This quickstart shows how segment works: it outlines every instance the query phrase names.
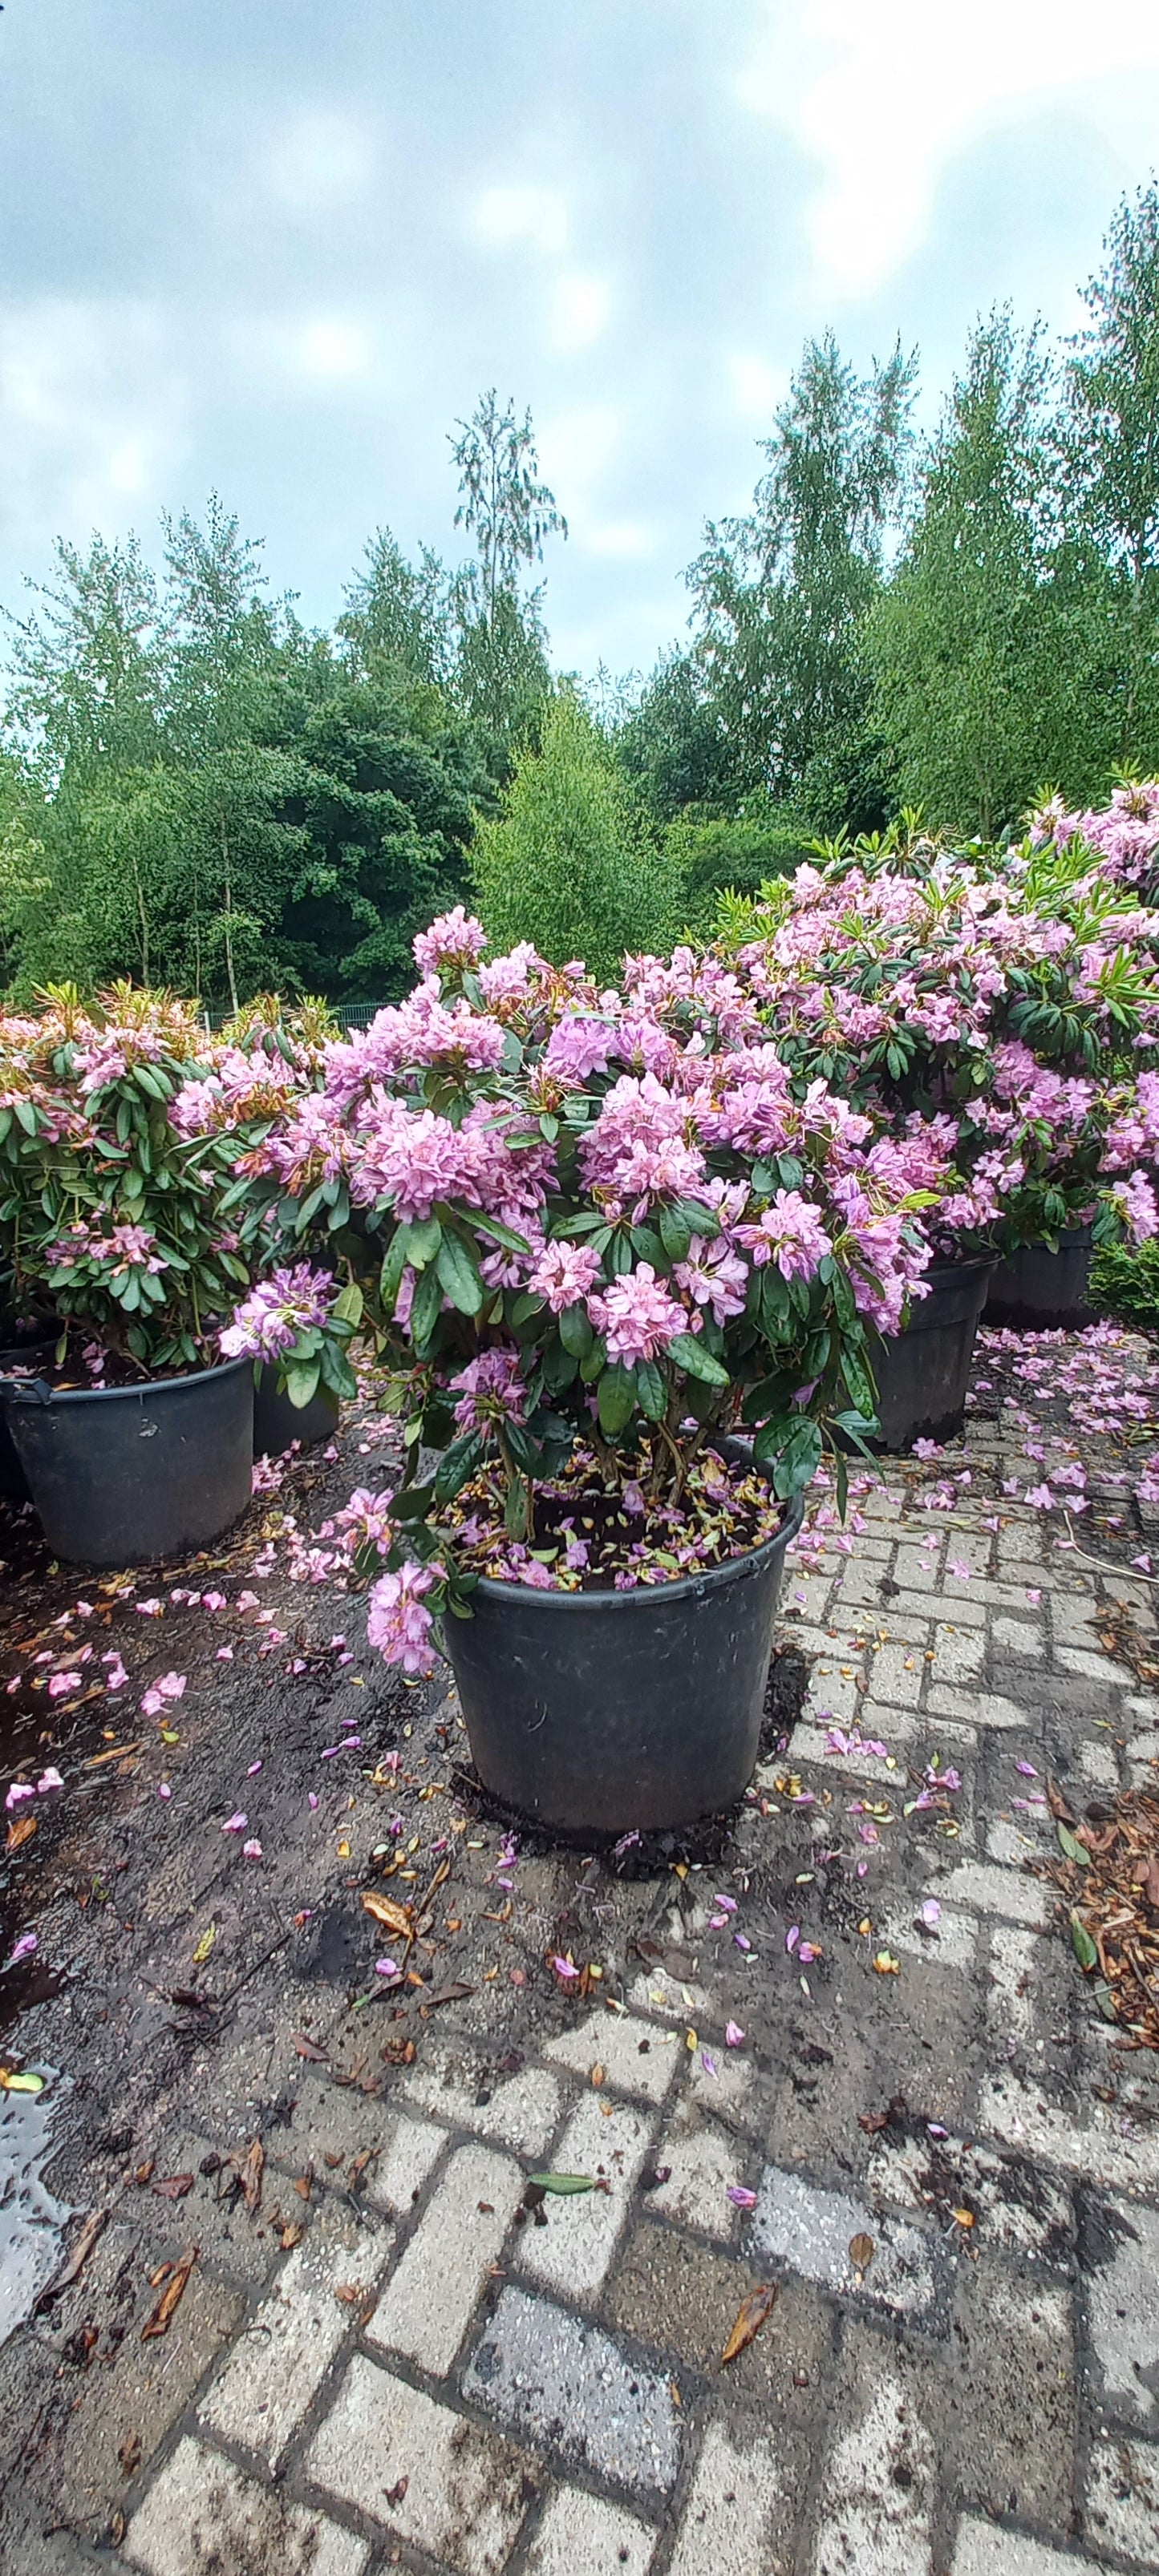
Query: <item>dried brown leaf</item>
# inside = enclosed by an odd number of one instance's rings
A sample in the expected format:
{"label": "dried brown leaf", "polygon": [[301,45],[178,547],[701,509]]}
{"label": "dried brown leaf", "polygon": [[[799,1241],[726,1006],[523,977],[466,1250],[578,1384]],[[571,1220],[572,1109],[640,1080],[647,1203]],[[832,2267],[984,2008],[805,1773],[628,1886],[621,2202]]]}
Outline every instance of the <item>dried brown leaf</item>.
{"label": "dried brown leaf", "polygon": [[855,2268],[863,2273],[868,2269],[874,2258],[876,2247],[874,2240],[867,2233],[859,2232],[853,2236],[849,2243],[849,2256]]}
{"label": "dried brown leaf", "polygon": [[173,2269],[158,2301],[142,2330],[142,2341],[166,2334],[184,2292],[199,2251],[195,2246]]}
{"label": "dried brown leaf", "polygon": [[770,2315],[778,2294],[778,2284],[760,2284],[742,2301],[721,2356],[722,2367],[729,2364],[748,2348]]}
{"label": "dried brown leaf", "polygon": [[264,2149],[260,2138],[254,2138],[244,2159],[238,2166],[238,2170],[247,2209],[252,2216],[260,2210],[264,2164]]}

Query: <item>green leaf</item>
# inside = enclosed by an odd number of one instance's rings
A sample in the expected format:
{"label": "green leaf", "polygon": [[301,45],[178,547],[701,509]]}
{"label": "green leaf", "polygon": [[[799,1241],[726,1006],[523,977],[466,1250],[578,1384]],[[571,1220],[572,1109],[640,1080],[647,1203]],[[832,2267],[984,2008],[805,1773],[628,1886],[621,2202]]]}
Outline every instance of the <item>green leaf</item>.
{"label": "green leaf", "polygon": [[877,1410],[873,1384],[858,1352],[848,1342],[842,1346],[840,1362],[841,1373],[855,1411],[864,1416],[872,1418]]}
{"label": "green leaf", "polygon": [[579,1300],[561,1311],[557,1319],[559,1336],[565,1350],[578,1359],[583,1359],[592,1346],[593,1328],[585,1308]]}
{"label": "green leaf", "polygon": [[410,1313],[409,1330],[412,1339],[420,1348],[426,1344],[433,1332],[441,1311],[442,1291],[437,1271],[431,1267],[421,1273],[416,1284]]}
{"label": "green leaf", "polygon": [[683,1198],[676,1203],[678,1214],[688,1226],[691,1232],[710,1239],[717,1237],[721,1230],[720,1221],[715,1211],[692,1198]]}
{"label": "green leaf", "polygon": [[1061,1821],[1057,1821],[1056,1828],[1059,1845],[1067,1859],[1084,1868],[1089,1868],[1091,1864],[1091,1854],[1071,1830]]}
{"label": "green leaf", "polygon": [[662,1421],[666,1412],[668,1388],[662,1372],[655,1362],[643,1361],[636,1364],[637,1395],[640,1406],[647,1419],[653,1422]]}
{"label": "green leaf", "polygon": [[649,1264],[654,1270],[663,1265],[665,1248],[660,1235],[648,1225],[634,1225],[631,1230],[631,1243],[638,1260]]}
{"label": "green leaf", "polygon": [[579,1362],[579,1374],[584,1384],[591,1384],[598,1377],[606,1362],[606,1346],[602,1336],[597,1335],[588,1351]]}
{"label": "green leaf", "polygon": [[436,1258],[443,1238],[443,1229],[440,1221],[432,1216],[422,1221],[412,1222],[406,1229],[408,1240],[407,1260],[417,1270],[421,1270]]}
{"label": "green leaf", "polygon": [[432,1480],[424,1485],[406,1486],[396,1493],[391,1503],[390,1512],[392,1518],[403,1522],[421,1519],[425,1517],[435,1497],[436,1485]]}
{"label": "green leaf", "polygon": [[384,1310],[389,1316],[393,1313],[404,1271],[408,1262],[408,1248],[409,1228],[400,1225],[395,1231],[382,1262],[380,1278],[380,1291]]}
{"label": "green leaf", "polygon": [[478,1431],[471,1431],[451,1444],[440,1459],[434,1481],[435,1498],[440,1504],[453,1500],[474,1472],[484,1453],[485,1443]]}
{"label": "green leaf", "polygon": [[665,1205],[660,1209],[659,1228],[664,1249],[673,1262],[686,1260],[691,1244],[691,1230],[684,1216],[676,1206]]}
{"label": "green leaf", "polygon": [[595,2187],[595,2178],[582,2175],[551,2172],[537,2172],[528,2177],[530,2184],[546,2193],[562,2196],[571,2196],[592,2191]]}
{"label": "green leaf", "polygon": [[1071,1938],[1074,1954],[1085,1973],[1098,1966],[1099,1962],[1097,1946],[1089,1931],[1076,1913],[1072,1911],[1070,1916]]}
{"label": "green leaf", "polygon": [[436,1259],[437,1276],[447,1296],[458,1311],[471,1316],[478,1313],[484,1301],[483,1285],[475,1262],[459,1235],[443,1232]]}
{"label": "green leaf", "polygon": [[628,1235],[618,1229],[612,1236],[608,1249],[609,1265],[614,1275],[626,1275],[632,1268],[632,1248]]}
{"label": "green leaf", "polygon": [[364,1304],[362,1289],[355,1281],[349,1281],[335,1300],[333,1311],[335,1320],[348,1324],[356,1329],[362,1319]]}
{"label": "green leaf", "polygon": [[606,1437],[615,1438],[627,1424],[635,1407],[636,1395],[635,1371],[621,1362],[611,1362],[600,1373],[597,1390],[598,1415],[600,1426]]}
{"label": "green leaf", "polygon": [[529,1255],[531,1248],[527,1239],[494,1217],[472,1209],[472,1222],[477,1232],[482,1233],[502,1247],[519,1254]]}
{"label": "green leaf", "polygon": [[520,1328],[542,1312],[545,1301],[542,1297],[529,1291],[523,1291],[516,1298],[511,1309],[511,1321],[513,1329],[518,1332]]}
{"label": "green leaf", "polygon": [[700,1341],[691,1334],[679,1333],[667,1345],[668,1355],[686,1374],[710,1386],[726,1386],[729,1382],[729,1371],[705,1349]]}
{"label": "green leaf", "polygon": [[297,1409],[302,1410],[310,1403],[317,1392],[320,1374],[320,1362],[315,1360],[307,1363],[289,1363],[286,1374],[286,1390],[291,1404]]}

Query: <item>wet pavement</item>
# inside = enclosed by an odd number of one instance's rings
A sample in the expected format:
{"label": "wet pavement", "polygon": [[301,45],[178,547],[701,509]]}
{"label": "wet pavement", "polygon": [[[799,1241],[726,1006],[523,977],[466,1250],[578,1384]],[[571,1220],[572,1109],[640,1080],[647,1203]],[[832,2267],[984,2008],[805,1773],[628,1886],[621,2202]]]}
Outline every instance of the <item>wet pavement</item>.
{"label": "wet pavement", "polygon": [[[46,2084],[0,2105],[26,2167],[22,2265],[4,2276],[24,2320],[0,2348],[0,2562],[36,2576],[133,2567],[161,2576],[356,2576],[398,2565],[443,2576],[721,2576],[1062,2576],[1159,2567],[1159,2097],[1155,2056],[1098,2013],[1042,1860],[1059,1849],[1046,1780],[1078,1819],[1159,1778],[1159,1651],[1149,1561],[1155,1511],[1130,1501],[1134,1436],[1076,1435],[1091,1507],[1084,1524],[1025,1504],[1025,1389],[998,1348],[983,1355],[967,1448],[887,1471],[843,1534],[826,1514],[789,1578],[760,1770],[741,1810],[698,1835],[601,1854],[559,1853],[498,1819],[475,1794],[454,1696],[393,1681],[362,1643],[364,1611],[319,1565],[317,1529],[356,1484],[389,1484],[389,1425],[355,1414],[335,1456],[294,1467],[210,1559],[140,1574],[132,1590],[49,1572],[20,1526],[6,1533],[7,1773],[34,1788],[7,1819],[37,1823],[7,1858],[4,1955],[32,1931],[37,1945],[2,1982],[17,2004],[1,2062]],[[750,2342],[720,2360],[746,2299],[768,2287]],[[1042,1408],[1047,1440],[1071,1440],[1074,1393]],[[566,2195],[528,2181],[546,2171],[595,2186]]]}

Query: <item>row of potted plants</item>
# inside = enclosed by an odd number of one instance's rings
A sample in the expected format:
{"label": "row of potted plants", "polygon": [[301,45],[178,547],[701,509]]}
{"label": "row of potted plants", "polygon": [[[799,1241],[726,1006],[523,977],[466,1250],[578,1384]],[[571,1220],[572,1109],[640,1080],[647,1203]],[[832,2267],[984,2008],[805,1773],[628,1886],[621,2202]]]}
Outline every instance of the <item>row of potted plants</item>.
{"label": "row of potted plants", "polygon": [[[495,959],[461,907],[416,940],[417,989],[354,1039],[262,1006],[211,1046],[180,1004],[120,992],[89,1013],[70,995],[0,1032],[1,1229],[17,1283],[62,1329],[56,1353],[135,1396],[141,1417],[128,1475],[140,1491],[145,1436],[170,1488],[198,1461],[190,1408],[264,1364],[299,1409],[353,1386],[345,1344],[360,1330],[390,1362],[405,1465],[394,1491],[360,1499],[370,1641],[407,1672],[429,1671],[440,1635],[456,1671],[478,1766],[492,1790],[564,1829],[616,1831],[683,1820],[736,1796],[752,1768],[782,1559],[825,1448],[840,1495],[850,1450],[951,1424],[997,1257],[1057,1247],[1085,1227],[1142,1237],[1157,1230],[1159,975],[1156,929],[1116,863],[1059,825],[996,863],[903,837],[840,851],[729,915],[715,950],[630,960],[613,990],[522,947]],[[57,1428],[87,1395],[45,1384],[10,1391],[9,1418],[29,1465],[72,1495],[61,1553],[125,1546],[106,1453],[91,1474]],[[218,1421],[203,1449],[203,1517],[230,1518],[248,1493],[248,1437],[230,1446]]]}
{"label": "row of potted plants", "polygon": [[359,1313],[357,1291],[320,1268],[295,1234],[292,1264],[276,1207],[237,1169],[241,1153],[279,1124],[320,1074],[323,1050],[309,1028],[254,1009],[218,1042],[208,1041],[191,1006],[169,996],[118,987],[89,1007],[68,987],[51,994],[38,1014],[0,1019],[0,1257],[5,1275],[6,1484],[17,1491],[25,1478],[55,1552],[74,1561],[115,1565],[201,1543],[237,1517],[249,1497],[254,1446],[254,1373],[259,1368],[259,1443],[287,1432],[278,1403],[296,1420],[322,1386],[333,1401],[356,1387],[344,1350]]}

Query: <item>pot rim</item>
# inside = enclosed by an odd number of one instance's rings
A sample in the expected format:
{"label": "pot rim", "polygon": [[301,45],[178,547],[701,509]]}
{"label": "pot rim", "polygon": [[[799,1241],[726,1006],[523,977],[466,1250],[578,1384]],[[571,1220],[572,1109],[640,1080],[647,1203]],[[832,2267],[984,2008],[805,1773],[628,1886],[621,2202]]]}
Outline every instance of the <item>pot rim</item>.
{"label": "pot rim", "polygon": [[942,1260],[930,1263],[922,1275],[931,1281],[963,1276],[982,1271],[990,1272],[999,1266],[1003,1257],[997,1252],[970,1256],[961,1260]]}
{"label": "pot rim", "polygon": [[250,1355],[243,1355],[182,1376],[159,1377],[128,1386],[58,1389],[49,1387],[44,1379],[0,1375],[0,1401],[39,1406],[85,1404],[124,1399],[158,1398],[181,1391],[210,1379],[252,1368]]}
{"label": "pot rim", "polygon": [[787,1500],[781,1525],[771,1538],[738,1556],[689,1576],[683,1576],[658,1584],[642,1584],[625,1591],[574,1591],[551,1590],[482,1576],[468,1598],[478,1595],[496,1603],[517,1601],[544,1610],[622,1611],[642,1605],[700,1597],[706,1585],[721,1585],[758,1569],[771,1553],[787,1548],[800,1529],[804,1518],[804,1496],[800,1492]]}

